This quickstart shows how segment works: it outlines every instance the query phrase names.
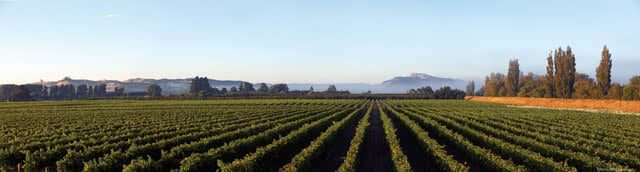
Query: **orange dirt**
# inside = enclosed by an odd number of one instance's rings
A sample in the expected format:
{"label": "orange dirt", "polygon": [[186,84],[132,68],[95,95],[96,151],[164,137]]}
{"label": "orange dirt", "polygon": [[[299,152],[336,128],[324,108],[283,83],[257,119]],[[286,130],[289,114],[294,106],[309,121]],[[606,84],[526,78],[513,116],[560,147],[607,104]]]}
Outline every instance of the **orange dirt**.
{"label": "orange dirt", "polygon": [[586,109],[609,110],[617,111],[636,112],[640,112],[640,101],[630,101],[608,100],[577,99],[566,99],[544,98],[535,98],[513,97],[475,97],[477,96],[469,97],[469,96],[464,99],[468,101],[488,102],[492,102],[497,103],[514,105],[521,106],[532,106],[554,108],[571,108]]}

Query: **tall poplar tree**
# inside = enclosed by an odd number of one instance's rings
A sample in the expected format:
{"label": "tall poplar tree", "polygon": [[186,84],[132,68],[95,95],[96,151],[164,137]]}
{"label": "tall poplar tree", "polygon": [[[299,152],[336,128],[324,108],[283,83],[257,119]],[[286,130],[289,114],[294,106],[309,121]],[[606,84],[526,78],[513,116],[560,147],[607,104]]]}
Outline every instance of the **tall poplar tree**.
{"label": "tall poplar tree", "polygon": [[484,92],[483,94],[484,96],[493,97],[497,97],[506,96],[505,85],[505,79],[506,81],[504,74],[498,73],[491,73],[489,77],[488,75],[485,80]]}
{"label": "tall poplar tree", "polygon": [[556,86],[554,84],[555,70],[554,60],[552,54],[553,53],[549,53],[547,60],[546,74],[544,78],[544,87],[545,93],[544,97],[547,98],[551,98],[555,97],[555,91],[554,87]]}
{"label": "tall poplar tree", "polygon": [[568,46],[566,50],[561,49],[563,48],[558,48],[555,52],[554,61],[555,59],[555,75],[554,80],[556,96],[559,98],[571,98],[573,94],[574,90],[575,76],[576,71],[575,66],[575,56],[572,52],[571,47]]}
{"label": "tall poplar tree", "polygon": [[509,61],[509,66],[507,76],[505,83],[506,91],[508,96],[514,97],[518,95],[517,94],[519,90],[519,82],[520,74],[519,63],[517,59],[514,59]]}
{"label": "tall poplar tree", "polygon": [[607,96],[608,92],[611,87],[611,74],[612,64],[611,55],[606,45],[603,48],[601,55],[601,61],[599,65],[596,70],[597,88],[598,97],[600,98],[604,98]]}
{"label": "tall poplar tree", "polygon": [[466,87],[466,92],[467,96],[474,96],[475,90],[475,85],[474,81],[469,81],[468,85]]}

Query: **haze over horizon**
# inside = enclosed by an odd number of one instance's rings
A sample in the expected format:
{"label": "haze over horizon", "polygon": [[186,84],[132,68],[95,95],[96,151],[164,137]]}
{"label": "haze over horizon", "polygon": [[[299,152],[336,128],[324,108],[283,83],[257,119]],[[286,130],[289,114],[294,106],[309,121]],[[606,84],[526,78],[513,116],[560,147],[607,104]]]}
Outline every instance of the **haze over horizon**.
{"label": "haze over horizon", "polygon": [[105,79],[122,80],[134,78],[187,78],[197,76],[206,76],[213,79],[277,83],[365,83],[376,84],[396,76],[405,76],[411,73],[426,73],[436,76],[479,81],[492,72],[506,72],[508,59],[519,58],[522,71],[542,74],[545,67],[547,54],[554,48],[571,46],[576,56],[577,70],[592,77],[599,62],[602,46],[607,44],[613,56],[613,80],[625,83],[632,75],[640,75],[640,53],[637,48],[640,43],[640,0],[603,1],[593,0],[580,1],[572,0],[558,2],[549,0],[529,2],[500,0],[480,1],[465,0],[452,2],[428,1],[315,1],[305,2],[288,0],[263,2],[255,1],[217,1],[209,2],[193,1],[165,2],[151,1],[47,1],[14,0],[0,2],[0,65],[0,84],[59,80],[64,77],[97,80]]}

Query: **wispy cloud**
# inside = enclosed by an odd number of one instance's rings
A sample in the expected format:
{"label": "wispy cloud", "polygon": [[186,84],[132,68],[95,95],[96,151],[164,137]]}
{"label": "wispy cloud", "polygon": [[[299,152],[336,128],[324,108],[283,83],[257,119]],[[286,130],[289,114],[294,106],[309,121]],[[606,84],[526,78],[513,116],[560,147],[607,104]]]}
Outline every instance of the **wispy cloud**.
{"label": "wispy cloud", "polygon": [[8,4],[9,3],[13,3],[18,1],[15,0],[0,0],[0,5],[2,5],[6,3]]}
{"label": "wispy cloud", "polygon": [[0,0],[0,5],[12,3],[18,2],[15,0]]}
{"label": "wispy cloud", "polygon": [[119,17],[122,15],[119,14],[107,14],[103,16],[103,18],[108,19]]}

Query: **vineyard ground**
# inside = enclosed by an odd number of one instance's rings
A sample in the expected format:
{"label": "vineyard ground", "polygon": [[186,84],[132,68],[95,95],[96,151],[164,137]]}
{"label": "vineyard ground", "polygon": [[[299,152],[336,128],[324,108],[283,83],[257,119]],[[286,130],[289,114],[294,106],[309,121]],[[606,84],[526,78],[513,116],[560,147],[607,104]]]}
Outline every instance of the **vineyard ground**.
{"label": "vineyard ground", "polygon": [[427,159],[425,152],[418,143],[417,139],[413,136],[411,134],[407,127],[401,124],[398,119],[392,118],[393,123],[396,128],[396,134],[401,145],[403,152],[407,157],[412,168],[416,171],[436,171],[435,166],[431,162],[431,161]]}
{"label": "vineyard ground", "polygon": [[0,171],[41,171],[151,171],[362,171],[539,171],[596,171],[606,169],[620,171],[640,171],[640,116],[533,108],[521,108],[493,103],[451,100],[310,100],[272,99],[266,100],[147,101],[77,101],[0,103]]}
{"label": "vineyard ground", "polygon": [[316,167],[311,170],[317,172],[331,171],[335,171],[341,165],[348,150],[350,145],[349,143],[353,138],[355,134],[357,124],[361,119],[364,115],[365,111],[364,111],[358,115],[355,120],[350,123],[345,131],[338,134],[336,140],[329,144],[326,152],[322,153],[319,157],[317,161],[313,161],[311,166]]}
{"label": "vineyard ground", "polygon": [[[408,128],[400,123],[396,117],[393,121],[397,129],[397,134],[399,137],[403,151],[407,156],[412,168],[416,171],[438,171],[432,161],[427,158],[424,150],[420,146],[417,139],[409,133]],[[439,144],[444,146],[445,150],[457,161],[463,164],[468,165],[469,171],[474,172],[478,172],[482,171],[482,167],[480,167],[476,164],[471,162],[470,157],[464,155],[461,151],[454,148],[454,146],[447,143],[441,138],[435,135],[434,132],[428,132],[428,136],[435,139]]]}
{"label": "vineyard ground", "polygon": [[357,171],[380,172],[387,172],[392,170],[392,163],[390,158],[389,148],[387,142],[385,139],[385,132],[382,125],[382,121],[377,107],[374,107],[371,116],[371,125],[369,129],[366,134],[365,139],[364,146],[360,155],[361,159],[360,164]]}

